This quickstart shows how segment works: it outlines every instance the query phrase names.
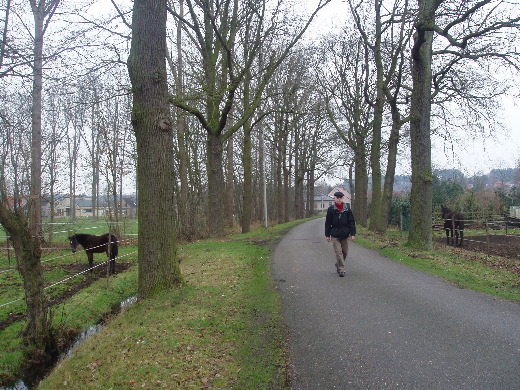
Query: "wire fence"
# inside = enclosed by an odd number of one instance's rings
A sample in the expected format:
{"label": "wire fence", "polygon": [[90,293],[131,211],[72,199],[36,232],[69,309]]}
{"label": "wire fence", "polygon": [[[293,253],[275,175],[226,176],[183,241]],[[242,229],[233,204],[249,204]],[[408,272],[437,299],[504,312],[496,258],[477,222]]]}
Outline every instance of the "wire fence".
{"label": "wire fence", "polygon": [[[42,264],[55,262],[59,265],[74,264],[78,264],[81,262],[87,262],[85,251],[81,250],[65,254],[59,254],[57,253],[71,248],[68,239],[65,245],[48,248],[47,249],[56,255],[52,257],[41,261]],[[11,288],[17,285],[23,290],[23,284],[21,280],[21,276],[15,272],[19,268],[8,265],[7,267],[0,267],[0,283],[7,287],[4,291],[12,296],[13,292]],[[60,285],[71,281],[79,277],[96,269],[104,266],[108,267],[110,259],[106,259],[90,268],[87,264],[85,269],[68,276],[60,280],[51,282],[48,286],[44,287],[44,291],[46,291]],[[0,320],[4,319],[8,316],[12,316],[16,312],[23,311],[25,306],[21,306],[19,302],[26,301],[24,296],[18,298],[8,299],[0,305]],[[132,233],[129,238],[118,239],[118,244],[120,248],[125,246],[130,247],[136,246],[138,241],[138,236]],[[136,250],[115,257],[116,264],[122,259],[136,254],[137,250]],[[8,253],[13,251],[13,247],[0,247],[0,251],[4,251]],[[66,258],[73,258],[73,261],[67,261]],[[5,244],[9,244],[9,240],[5,240]],[[94,227],[91,229],[98,229],[98,227]],[[19,291],[22,296],[23,291]],[[86,227],[80,230],[86,230]],[[98,248],[94,246],[92,249]],[[6,313],[5,309],[9,309]]]}
{"label": "wire fence", "polygon": [[[508,216],[492,215],[485,217],[480,217],[467,218],[463,220],[464,224],[463,233],[464,237],[462,245],[467,249],[482,252],[488,255],[498,255],[509,259],[513,261],[520,261],[520,220]],[[436,219],[433,222],[434,237],[441,241],[446,232],[444,223],[449,220]]]}
{"label": "wire fence", "polygon": [[[504,234],[513,237],[520,237],[520,220],[506,216],[501,216],[493,215],[486,218],[466,218],[461,221],[464,223],[464,230],[465,234],[485,235],[498,234]],[[444,223],[447,221],[451,221],[451,219],[435,219],[433,222],[434,231],[444,231]]]}

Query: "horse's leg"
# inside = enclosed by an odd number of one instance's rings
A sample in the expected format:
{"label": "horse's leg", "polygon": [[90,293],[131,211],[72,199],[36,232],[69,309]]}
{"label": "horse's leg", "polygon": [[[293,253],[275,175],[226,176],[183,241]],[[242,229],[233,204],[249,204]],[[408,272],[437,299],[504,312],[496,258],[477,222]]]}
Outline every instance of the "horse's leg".
{"label": "horse's leg", "polygon": [[454,244],[455,246],[459,246],[459,230],[457,227],[455,230],[455,238],[456,236]]}
{"label": "horse's leg", "polygon": [[460,229],[460,241],[459,246],[462,246],[464,233],[464,229]]}
{"label": "horse's leg", "polygon": [[92,272],[92,269],[94,265],[93,258],[93,252],[89,251],[86,251],[88,259],[89,267],[90,268],[90,272]]}
{"label": "horse's leg", "polygon": [[458,238],[458,232],[456,228],[455,218],[452,218],[451,225],[451,244],[456,247],[456,243]]}

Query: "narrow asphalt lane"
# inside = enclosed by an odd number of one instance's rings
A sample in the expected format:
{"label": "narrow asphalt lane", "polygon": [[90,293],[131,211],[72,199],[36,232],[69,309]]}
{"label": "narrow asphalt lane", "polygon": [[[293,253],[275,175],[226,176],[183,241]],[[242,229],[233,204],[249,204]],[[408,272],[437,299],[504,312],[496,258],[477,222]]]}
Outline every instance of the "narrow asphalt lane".
{"label": "narrow asphalt lane", "polygon": [[400,389],[441,390],[458,389],[484,390],[520,389],[520,305],[493,298],[489,296],[456,287],[442,280],[399,264],[350,242],[346,276],[342,279],[336,272],[332,245],[326,242],[324,236],[324,218],[307,222],[292,229],[279,244],[273,254],[272,273],[281,294],[283,314],[289,331],[289,343],[295,389]]}

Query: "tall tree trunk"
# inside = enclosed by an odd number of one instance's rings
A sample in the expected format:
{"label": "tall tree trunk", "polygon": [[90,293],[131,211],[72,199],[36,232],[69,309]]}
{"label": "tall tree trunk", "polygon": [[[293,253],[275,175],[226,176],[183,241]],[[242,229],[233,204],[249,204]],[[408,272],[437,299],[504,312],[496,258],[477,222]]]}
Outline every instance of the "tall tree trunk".
{"label": "tall tree trunk", "polygon": [[15,252],[17,261],[18,269],[23,278],[25,291],[25,296],[27,307],[27,322],[23,332],[24,339],[30,345],[43,350],[52,343],[52,338],[50,330],[50,320],[46,303],[47,302],[44,290],[44,286],[43,269],[41,265],[41,254],[40,241],[33,238],[26,219],[21,212],[14,212],[8,209],[7,203],[0,205],[0,222],[10,236]]}
{"label": "tall tree trunk", "polygon": [[[80,144],[80,138],[77,129],[76,124],[72,123],[73,130],[74,132],[72,136],[68,135],[67,140],[68,153],[69,167],[69,218],[70,222],[74,222],[76,218],[76,179],[78,152]],[[69,117],[67,120],[67,127],[71,123],[71,119]],[[69,113],[68,116],[73,116],[73,114]]]}
{"label": "tall tree trunk", "polygon": [[278,144],[275,148],[276,164],[275,168],[276,170],[275,182],[276,200],[277,210],[276,215],[278,225],[279,224],[284,222],[284,207],[285,203],[284,199],[283,176],[283,157],[282,150]]}
{"label": "tall tree trunk", "polygon": [[110,211],[109,221],[110,219],[110,232],[116,235],[119,235],[119,208],[120,210],[122,200],[118,200],[118,173],[117,175],[118,167],[118,157],[120,148],[118,131],[119,105],[118,101],[115,100],[114,115],[112,119],[112,129],[111,134],[107,131],[107,143],[111,143],[109,150],[111,151],[111,155],[109,155],[110,163],[107,168],[108,172],[107,174],[108,180],[109,195],[112,199],[113,207],[109,207]]}
{"label": "tall tree trunk", "polygon": [[419,4],[419,11],[414,38],[414,43],[411,54],[412,58],[412,77],[413,83],[410,119],[412,177],[410,233],[408,239],[408,244],[415,247],[432,249],[432,196],[433,178],[431,166],[431,142],[430,127],[432,74],[431,69],[433,32],[426,29],[435,23],[435,12],[442,0],[421,0]]}
{"label": "tall tree trunk", "polygon": [[34,34],[34,51],[33,73],[32,104],[31,114],[32,118],[31,157],[31,186],[30,191],[29,214],[30,231],[33,239],[38,240],[42,240],[42,222],[41,175],[42,145],[42,104],[43,66],[43,43],[45,14],[43,9],[34,5],[33,8],[33,13],[35,25]]}
{"label": "tall tree trunk", "polygon": [[292,163],[288,162],[289,159],[285,153],[282,159],[283,163],[282,167],[283,173],[283,197],[282,201],[284,206],[283,208],[284,212],[283,216],[282,223],[287,223],[290,219],[290,198],[291,200],[290,193],[290,177],[291,167],[287,165]]}
{"label": "tall tree trunk", "polygon": [[[243,203],[242,218],[241,217],[242,232],[247,234],[250,230],[252,218],[253,196],[252,152],[252,131],[251,120],[249,119],[243,124],[244,135],[242,161],[244,172]],[[244,79],[244,93],[243,95],[244,107],[250,107],[250,92],[251,72],[248,70]]]}
{"label": "tall tree trunk", "polygon": [[225,185],[223,174],[223,155],[222,151],[223,147],[220,133],[208,132],[207,139],[207,162],[208,184],[208,192],[209,196],[208,203],[208,214],[207,212],[208,227],[210,236],[220,236],[224,234],[224,198],[223,196]]}
{"label": "tall tree trunk", "polygon": [[392,127],[389,139],[388,148],[388,153],[387,168],[384,185],[381,212],[382,219],[381,222],[381,227],[384,232],[388,226],[390,211],[392,200],[397,158],[398,146],[400,138],[400,130],[402,123],[397,105],[396,99],[394,99],[389,101],[391,107],[392,119]]}
{"label": "tall tree trunk", "polygon": [[243,203],[242,220],[242,232],[246,233],[250,231],[252,216],[253,191],[252,166],[252,143],[251,134],[252,130],[250,120],[248,120],[244,125],[244,133],[243,154],[242,158],[244,173]]}
{"label": "tall tree trunk", "polygon": [[191,238],[193,233],[192,216],[189,211],[189,187],[188,174],[189,158],[186,146],[186,113],[180,109],[176,107],[177,119],[177,141],[179,152],[179,167],[180,189],[179,202],[178,206],[179,212],[179,227],[180,225],[179,234],[184,238]]}
{"label": "tall tree trunk", "polygon": [[302,146],[301,145],[302,142],[298,133],[298,125],[296,125],[295,130],[295,134],[294,138],[295,142],[294,151],[295,156],[294,161],[294,214],[296,219],[300,219],[303,218],[303,193],[304,171],[303,166],[304,162],[302,160],[304,157],[301,151]]}
{"label": "tall tree trunk", "polygon": [[376,63],[376,100],[374,104],[374,112],[370,158],[370,162],[372,173],[372,197],[369,229],[379,232],[383,230],[381,224],[382,215],[381,214],[381,201],[382,197],[381,188],[381,180],[382,176],[381,169],[381,137],[385,99],[384,90],[384,73],[382,56],[381,51],[381,25],[380,10],[381,4],[380,0],[375,0],[376,22],[376,42],[372,49]]}
{"label": "tall tree trunk", "polygon": [[233,227],[234,217],[234,196],[235,192],[234,187],[234,153],[233,136],[230,136],[227,141],[227,165],[226,184],[225,213],[225,217],[226,225],[229,229]]}
{"label": "tall tree trunk", "polygon": [[305,217],[309,218],[313,216],[315,211],[314,197],[315,193],[315,171],[314,166],[313,166],[306,176],[308,176],[307,185],[307,204]]}
{"label": "tall tree trunk", "polygon": [[[349,188],[351,195],[351,208],[354,210],[356,206],[356,196],[354,183],[353,174],[353,166],[355,165],[352,161],[349,165],[349,174],[348,178]],[[356,220],[358,220],[358,218],[356,215]]]}
{"label": "tall tree trunk", "polygon": [[261,204],[261,213],[265,228],[269,227],[268,211],[267,204],[267,188],[265,166],[265,159],[263,127],[264,125],[260,124],[259,139],[259,172],[261,192],[262,199]]}
{"label": "tall tree trunk", "polygon": [[[92,219],[96,221],[99,216],[98,198],[99,186],[99,165],[100,151],[99,144],[100,126],[98,122],[99,112],[99,104],[97,103],[92,107],[91,114],[91,137],[90,154],[92,174],[91,188],[92,204]],[[97,95],[97,89],[95,86],[94,91],[94,98],[96,102],[100,101]]]}
{"label": "tall tree trunk", "polygon": [[[188,174],[189,166],[189,156],[186,144],[187,120],[187,114],[177,106],[175,110],[177,119],[177,136],[179,167],[180,193],[178,197],[179,223],[179,233],[181,237],[189,239],[193,236],[193,216],[190,212],[190,203]],[[177,96],[184,98],[184,81],[183,77],[184,71],[184,60],[182,46],[182,24],[178,21],[176,30],[177,38],[176,46],[177,50],[177,65],[170,64],[175,75]],[[179,0],[179,13],[180,17],[184,18],[184,0]]]}
{"label": "tall tree trunk", "polygon": [[43,288],[44,284],[43,271],[41,264],[41,244],[43,240],[42,227],[41,171],[42,149],[42,128],[41,124],[42,112],[43,58],[43,39],[47,25],[59,4],[60,0],[41,1],[37,4],[35,0],[30,0],[31,7],[35,24],[34,32],[33,63],[33,74],[31,144],[31,178],[29,208],[29,222],[25,217],[20,209],[14,212],[9,209],[6,203],[0,205],[0,222],[11,236],[17,259],[18,268],[23,278],[27,305],[27,324],[23,333],[26,342],[38,348],[45,348],[51,339],[50,324],[46,307],[46,299]]}
{"label": "tall tree trunk", "polygon": [[366,227],[368,224],[368,202],[367,198],[368,194],[368,179],[367,160],[364,146],[365,140],[365,136],[356,136],[356,142],[357,146],[355,150],[354,163],[355,161],[355,203],[353,207],[353,211],[355,215],[356,221],[360,223],[360,225]]}
{"label": "tall tree trunk", "polygon": [[133,97],[132,124],[136,135],[137,151],[137,179],[139,192],[138,227],[139,241],[138,251],[139,263],[138,299],[149,298],[162,291],[182,284],[182,278],[177,254],[173,173],[174,166],[173,155],[173,128],[169,110],[166,65],[166,30],[167,0],[134,0],[132,26],[133,30],[130,55],[128,59],[128,69],[132,85]]}

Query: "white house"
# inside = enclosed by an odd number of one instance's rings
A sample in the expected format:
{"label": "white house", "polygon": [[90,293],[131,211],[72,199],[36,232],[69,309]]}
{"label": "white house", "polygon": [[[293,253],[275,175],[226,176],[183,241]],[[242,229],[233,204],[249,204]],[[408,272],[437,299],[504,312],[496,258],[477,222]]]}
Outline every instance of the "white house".
{"label": "white house", "polygon": [[329,206],[333,204],[334,200],[334,198],[328,195],[323,194],[319,194],[314,197],[314,210],[315,212],[326,211]]}

